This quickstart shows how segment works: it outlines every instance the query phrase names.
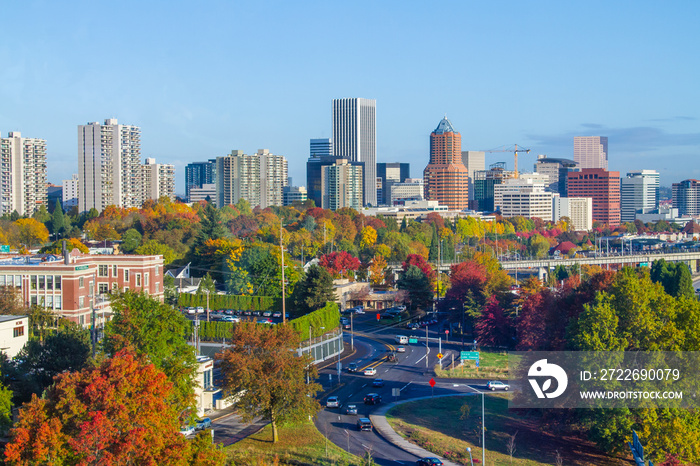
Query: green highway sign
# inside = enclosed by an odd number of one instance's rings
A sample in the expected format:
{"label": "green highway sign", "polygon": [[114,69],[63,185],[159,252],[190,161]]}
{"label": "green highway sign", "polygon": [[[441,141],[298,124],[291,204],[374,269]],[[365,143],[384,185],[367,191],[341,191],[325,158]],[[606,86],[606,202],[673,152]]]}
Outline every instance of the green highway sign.
{"label": "green highway sign", "polygon": [[409,344],[414,344],[418,343],[418,342],[417,338],[409,338]]}
{"label": "green highway sign", "polygon": [[76,266],[75,269],[77,271],[82,270],[86,270],[90,267],[87,265],[82,265],[80,266]]}
{"label": "green highway sign", "polygon": [[0,253],[9,253],[10,251],[10,246],[8,245],[0,245]]}
{"label": "green highway sign", "polygon": [[461,351],[460,354],[460,359],[465,360],[474,360],[478,361],[480,359],[479,354],[479,352],[471,351]]}

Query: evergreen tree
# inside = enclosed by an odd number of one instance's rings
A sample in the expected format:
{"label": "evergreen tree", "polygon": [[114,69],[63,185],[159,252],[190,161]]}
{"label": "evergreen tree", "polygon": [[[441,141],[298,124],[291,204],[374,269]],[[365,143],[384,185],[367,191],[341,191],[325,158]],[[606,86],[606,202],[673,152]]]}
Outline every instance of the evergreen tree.
{"label": "evergreen tree", "polygon": [[295,309],[293,313],[295,317],[307,314],[323,307],[326,303],[335,301],[335,292],[333,286],[333,279],[326,269],[317,265],[310,266],[305,275],[297,284],[294,292],[293,299]]}
{"label": "evergreen tree", "polygon": [[56,235],[62,235],[66,228],[65,221],[65,217],[60,203],[57,198],[53,212],[51,224],[52,228],[52,232]]}
{"label": "evergreen tree", "polygon": [[412,309],[413,308],[419,308],[426,309],[429,305],[433,296],[433,292],[430,278],[416,265],[410,265],[397,282],[397,287],[401,290],[407,290]]}
{"label": "evergreen tree", "polygon": [[226,233],[226,231],[222,223],[220,212],[210,203],[207,204],[201,216],[200,227],[200,232],[196,239],[196,246],[200,246],[209,239],[215,240],[224,237]]}
{"label": "evergreen tree", "polygon": [[439,239],[436,227],[433,224],[432,233],[432,237],[430,245],[429,252],[428,261],[437,261],[439,258]]}
{"label": "evergreen tree", "polygon": [[32,217],[38,221],[44,224],[48,223],[51,219],[51,216],[48,211],[45,205],[42,204],[34,213]]}

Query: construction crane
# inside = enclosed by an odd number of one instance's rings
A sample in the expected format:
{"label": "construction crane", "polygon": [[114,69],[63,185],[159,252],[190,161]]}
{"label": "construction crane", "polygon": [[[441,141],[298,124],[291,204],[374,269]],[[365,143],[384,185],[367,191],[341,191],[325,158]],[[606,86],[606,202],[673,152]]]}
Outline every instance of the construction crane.
{"label": "construction crane", "polygon": [[497,152],[514,152],[514,174],[515,178],[519,178],[518,165],[518,152],[530,153],[530,149],[519,148],[517,144],[507,147],[506,146],[502,146],[494,149],[482,151],[492,153]]}

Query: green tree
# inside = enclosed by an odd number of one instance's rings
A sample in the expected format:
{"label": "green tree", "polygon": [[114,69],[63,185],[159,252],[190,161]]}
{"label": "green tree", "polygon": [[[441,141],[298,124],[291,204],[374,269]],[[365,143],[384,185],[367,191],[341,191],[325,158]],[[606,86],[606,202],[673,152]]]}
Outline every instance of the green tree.
{"label": "green tree", "polygon": [[432,238],[430,244],[428,259],[430,261],[437,261],[439,252],[439,237],[436,229],[433,225],[432,232]]}
{"label": "green tree", "polygon": [[134,348],[138,355],[146,355],[157,368],[163,371],[174,386],[170,402],[178,406],[178,412],[193,406],[194,402],[193,382],[196,375],[197,365],[194,348],[186,343],[185,337],[191,333],[191,324],[183,315],[172,307],[143,294],[128,290],[112,297],[113,319],[106,325],[103,343],[106,352],[113,355],[125,348]]}
{"label": "green tree", "polygon": [[162,255],[164,260],[165,265],[169,264],[178,259],[178,256],[174,250],[170,247],[155,240],[149,240],[140,246],[135,250],[136,254],[143,255]]}
{"label": "green tree", "polygon": [[306,384],[306,375],[313,381],[317,375],[316,365],[311,364],[310,356],[297,356],[296,352],[300,344],[299,336],[289,325],[281,325],[274,327],[259,325],[252,323],[244,323],[234,327],[231,336],[231,345],[217,356],[224,379],[225,393],[229,396],[240,396],[237,406],[244,420],[251,420],[256,417],[261,416],[271,421],[274,444],[278,441],[277,427],[281,423],[291,423],[304,421],[310,416],[314,415],[321,408],[314,397],[321,388],[317,383]]}
{"label": "green tree", "polygon": [[66,220],[60,203],[57,198],[53,212],[51,223],[52,231],[55,235],[61,235],[65,232],[66,228]]}
{"label": "green tree", "polygon": [[431,282],[429,278],[421,269],[414,265],[410,265],[406,271],[402,274],[397,283],[397,287],[401,290],[406,290],[412,307],[417,308],[426,309],[432,300],[433,294]]}
{"label": "green tree", "polygon": [[123,234],[122,239],[121,250],[126,253],[130,254],[134,252],[140,245],[142,240],[142,235],[135,228],[130,228]]}
{"label": "green tree", "polygon": [[9,388],[4,385],[0,384],[0,434],[5,436],[12,424],[12,410],[13,402],[12,404],[13,392]]}
{"label": "green tree", "polygon": [[570,344],[573,349],[580,351],[622,351],[628,346],[626,341],[618,336],[618,330],[619,319],[613,306],[612,297],[608,293],[602,292],[596,295],[594,303],[585,305],[584,310],[577,320],[572,321],[569,331],[570,335]]}
{"label": "green tree", "polygon": [[31,218],[33,218],[40,222],[44,224],[46,224],[51,220],[51,216],[48,211],[46,205],[42,204],[34,213]]}
{"label": "green tree", "polygon": [[302,279],[297,284],[293,295],[294,309],[293,314],[296,316],[304,315],[319,309],[325,306],[327,302],[334,302],[336,297],[332,277],[324,268],[317,265],[311,265]]}
{"label": "green tree", "polygon": [[212,295],[216,293],[216,289],[214,280],[208,272],[200,282],[197,292],[197,294],[204,294],[208,292]]}
{"label": "green tree", "polygon": [[166,303],[175,306],[177,303],[177,293],[176,289],[175,278],[170,275],[165,274],[163,279],[164,291],[164,299]]}
{"label": "green tree", "polygon": [[662,259],[653,262],[650,272],[650,276],[653,281],[661,284],[669,295],[676,297],[685,296],[691,298],[695,295],[693,286],[692,277],[690,270],[686,264],[682,262],[668,262]]}

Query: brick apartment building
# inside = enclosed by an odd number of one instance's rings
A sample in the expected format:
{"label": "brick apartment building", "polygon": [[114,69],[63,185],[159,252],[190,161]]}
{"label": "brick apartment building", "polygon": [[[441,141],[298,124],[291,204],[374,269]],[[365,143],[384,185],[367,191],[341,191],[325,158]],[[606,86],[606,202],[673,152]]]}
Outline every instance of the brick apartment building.
{"label": "brick apartment building", "polygon": [[0,286],[9,286],[19,288],[24,306],[39,305],[52,310],[57,314],[85,326],[92,325],[92,305],[96,308],[96,324],[101,325],[108,319],[111,312],[109,301],[109,291],[117,289],[128,289],[142,291],[162,301],[163,297],[163,257],[159,255],[148,256],[132,255],[90,255],[81,253],[76,249],[62,257],[58,255],[43,255],[25,256],[7,255],[0,258]]}
{"label": "brick apartment building", "polygon": [[620,211],[620,177],[618,171],[607,171],[601,168],[590,168],[575,172],[570,172],[567,174],[568,178],[568,197],[575,198],[587,197],[592,198],[593,210],[592,218],[613,228],[620,225],[621,214]]}

